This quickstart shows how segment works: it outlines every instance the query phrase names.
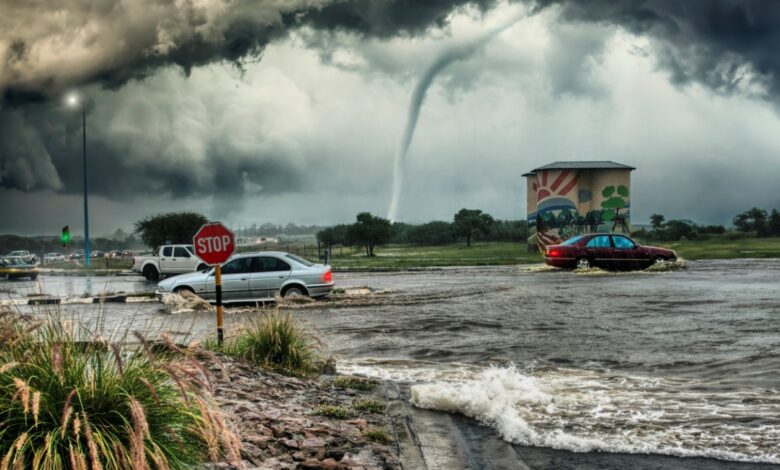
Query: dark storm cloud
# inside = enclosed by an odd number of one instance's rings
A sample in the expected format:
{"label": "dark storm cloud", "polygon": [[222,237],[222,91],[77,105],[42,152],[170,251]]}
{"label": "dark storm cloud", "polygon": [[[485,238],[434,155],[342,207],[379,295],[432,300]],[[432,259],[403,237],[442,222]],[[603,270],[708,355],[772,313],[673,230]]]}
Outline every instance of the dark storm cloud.
{"label": "dark storm cloud", "polygon": [[[330,30],[345,30],[366,36],[387,37],[397,34],[415,35],[429,28],[445,25],[447,16],[456,8],[472,3],[485,10],[493,0],[409,0],[387,1],[357,0],[342,1],[280,0],[263,2],[208,0],[109,2],[71,0],[55,3],[0,0],[0,147],[0,188],[30,191],[45,189],[78,192],[81,179],[77,120],[63,115],[58,99],[67,91],[96,85],[115,90],[134,80],[146,78],[161,67],[176,65],[189,75],[194,67],[214,62],[240,63],[259,59],[266,45],[303,25]],[[168,131],[174,140],[194,140],[205,149],[202,158],[190,165],[185,156],[191,153],[187,141],[174,144],[179,153],[171,152],[168,141],[150,143],[148,133],[124,140],[115,133],[108,137],[104,128],[92,126],[88,139],[92,191],[118,200],[145,194],[169,194],[174,197],[214,193],[230,198],[251,192],[277,193],[299,189],[305,171],[290,160],[289,148],[241,148],[231,145],[228,134],[201,139],[201,128],[176,129],[167,121],[157,131]],[[175,101],[169,94],[162,94],[157,112],[166,115],[165,102]],[[184,109],[170,120],[189,119],[190,110]],[[116,177],[132,173],[132,179]],[[143,153],[134,149],[145,146]]]}
{"label": "dark storm cloud", "polygon": [[655,39],[653,46],[659,65],[670,72],[672,82],[682,84],[694,81],[703,84],[718,92],[751,91],[751,87],[763,88],[775,101],[780,95],[780,56],[777,52],[780,45],[780,3],[773,0],[703,0],[699,1],[659,0],[625,1],[601,0],[539,0],[541,6],[562,5],[561,19],[619,25],[633,33],[648,36]]}
{"label": "dark storm cloud", "polygon": [[87,0],[66,0],[58,3],[0,0],[0,100],[0,104],[20,104],[60,96],[66,89],[97,83],[110,88],[122,86],[130,80],[143,78],[162,66],[178,65],[187,73],[194,67],[220,61],[237,64],[260,57],[266,45],[297,27],[306,25],[327,30],[344,30],[382,38],[402,34],[417,34],[431,27],[442,26],[453,9],[469,4],[475,4],[484,10],[493,4],[495,0],[406,0],[386,1],[364,0],[282,0],[258,2],[246,0],[188,0],[174,1],[140,0],[132,2],[94,2]]}

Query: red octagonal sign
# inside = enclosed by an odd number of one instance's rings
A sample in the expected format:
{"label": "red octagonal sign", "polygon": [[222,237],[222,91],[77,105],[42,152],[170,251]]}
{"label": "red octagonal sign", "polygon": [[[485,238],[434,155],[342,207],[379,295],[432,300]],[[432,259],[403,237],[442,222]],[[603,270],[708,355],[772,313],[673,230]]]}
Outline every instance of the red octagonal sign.
{"label": "red octagonal sign", "polygon": [[222,224],[218,222],[214,222],[203,225],[193,237],[193,241],[196,255],[209,265],[212,265],[224,263],[233,253],[235,249],[235,238],[233,233]]}

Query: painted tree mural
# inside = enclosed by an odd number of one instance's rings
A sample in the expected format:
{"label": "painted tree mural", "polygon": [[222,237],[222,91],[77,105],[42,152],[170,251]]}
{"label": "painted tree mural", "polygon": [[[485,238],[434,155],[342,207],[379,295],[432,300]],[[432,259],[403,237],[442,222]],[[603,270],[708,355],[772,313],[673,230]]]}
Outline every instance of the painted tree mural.
{"label": "painted tree mural", "polygon": [[[629,189],[623,185],[618,186],[607,186],[602,190],[602,194],[605,199],[601,204],[603,209],[602,218],[603,222],[613,222],[612,231],[614,232],[619,224],[622,230],[628,229],[626,221],[626,211],[628,207]],[[622,214],[621,209],[625,211]]]}

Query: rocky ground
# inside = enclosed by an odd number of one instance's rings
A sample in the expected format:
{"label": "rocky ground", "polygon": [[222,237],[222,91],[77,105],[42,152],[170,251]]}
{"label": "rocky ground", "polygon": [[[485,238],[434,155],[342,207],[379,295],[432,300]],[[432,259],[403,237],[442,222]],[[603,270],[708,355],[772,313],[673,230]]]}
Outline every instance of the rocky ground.
{"label": "rocky ground", "polygon": [[[244,468],[277,469],[395,469],[400,467],[394,432],[385,412],[384,396],[380,387],[363,379],[352,381],[343,377],[325,376],[312,380],[301,379],[272,373],[239,360],[224,356],[216,356],[206,362],[214,375],[213,384],[214,396],[226,414],[229,426],[240,436]],[[365,388],[374,387],[370,390],[354,390],[349,385]],[[222,462],[216,468],[231,468],[230,464]]]}

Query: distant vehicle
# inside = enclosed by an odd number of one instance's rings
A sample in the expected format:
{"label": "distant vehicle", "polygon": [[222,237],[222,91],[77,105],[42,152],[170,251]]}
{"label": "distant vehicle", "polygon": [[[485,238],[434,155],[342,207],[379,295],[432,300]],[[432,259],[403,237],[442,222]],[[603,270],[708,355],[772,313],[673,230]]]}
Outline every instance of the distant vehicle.
{"label": "distant vehicle", "polygon": [[45,264],[57,262],[62,262],[67,261],[67,258],[63,254],[55,252],[50,252],[52,253],[46,253],[43,258],[43,263]]}
{"label": "distant vehicle", "polygon": [[90,252],[90,257],[93,258],[102,258],[106,256],[106,255],[103,251],[97,250]]}
{"label": "distant vehicle", "polygon": [[610,270],[633,270],[644,269],[655,263],[663,261],[672,261],[677,259],[676,253],[669,249],[646,246],[642,246],[624,234],[596,233],[573,237],[560,244],[549,246],[544,255],[545,264],[561,268],[584,269],[595,267]]}
{"label": "distant vehicle", "polygon": [[106,253],[106,257],[114,258],[118,258],[122,257],[122,252],[119,250],[113,250]]}
{"label": "distant vehicle", "polygon": [[132,270],[142,274],[148,281],[157,281],[162,276],[178,274],[204,270],[208,268],[208,265],[195,255],[195,251],[193,245],[180,244],[182,245],[166,245],[158,247],[150,256],[138,256],[133,258],[133,263]]}
{"label": "distant vehicle", "polygon": [[132,252],[129,250],[124,250],[121,252],[121,256],[124,257],[130,257],[132,256]]}
{"label": "distant vehicle", "polygon": [[[330,266],[312,263],[294,255],[283,252],[257,252],[235,255],[222,266],[222,289],[224,302],[250,302],[272,300],[278,291],[283,297],[298,296],[320,297],[328,295],[334,287],[334,283]],[[178,293],[187,290],[211,302],[216,300],[213,268],[206,271],[180,275],[159,282],[155,296],[161,300],[163,294],[173,292]]]}
{"label": "distant vehicle", "polygon": [[27,250],[15,250],[6,255],[9,258],[20,258],[31,264],[36,264],[38,261],[37,256],[31,253]]}
{"label": "distant vehicle", "polygon": [[84,250],[74,250],[73,253],[70,254],[70,259],[83,259],[84,257]]}
{"label": "distant vehicle", "polygon": [[0,260],[0,277],[1,277],[7,280],[27,277],[34,281],[37,278],[38,274],[38,269],[36,265],[28,262],[23,257],[6,257],[1,259]]}

